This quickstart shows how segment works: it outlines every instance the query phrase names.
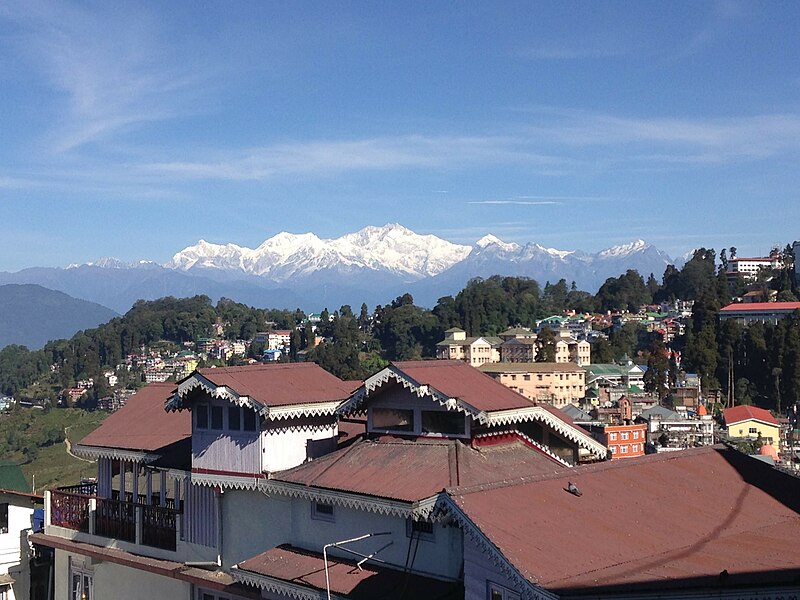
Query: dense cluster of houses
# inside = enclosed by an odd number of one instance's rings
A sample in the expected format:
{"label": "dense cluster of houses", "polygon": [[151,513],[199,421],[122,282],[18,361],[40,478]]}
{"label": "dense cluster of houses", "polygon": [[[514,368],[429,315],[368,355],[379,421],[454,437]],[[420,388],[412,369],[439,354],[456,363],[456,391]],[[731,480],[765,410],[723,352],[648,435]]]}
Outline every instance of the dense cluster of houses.
{"label": "dense cluster of houses", "polygon": [[[45,493],[44,532],[28,535],[34,557],[53,552],[54,595],[42,598],[180,598],[185,600],[420,598],[518,599],[597,598],[740,598],[795,597],[800,591],[800,557],[796,542],[800,529],[800,480],[725,446],[709,446],[623,460],[609,460],[635,444],[673,419],[670,414],[634,413],[634,402],[624,397],[615,410],[620,427],[605,426],[606,444],[551,404],[530,399],[462,361],[395,362],[364,381],[342,381],[315,365],[298,363],[200,369],[176,383],[155,383],[144,388],[72,450],[99,465],[96,482]],[[667,527],[653,527],[677,498],[690,512]]]}

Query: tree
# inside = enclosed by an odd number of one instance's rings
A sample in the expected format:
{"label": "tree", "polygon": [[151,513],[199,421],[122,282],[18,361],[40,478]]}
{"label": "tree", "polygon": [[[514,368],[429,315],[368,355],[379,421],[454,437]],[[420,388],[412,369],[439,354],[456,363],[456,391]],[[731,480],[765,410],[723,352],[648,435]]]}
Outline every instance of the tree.
{"label": "tree", "polygon": [[593,363],[605,364],[613,362],[614,359],[613,350],[608,340],[604,337],[600,337],[592,344],[591,351],[591,359]]}
{"label": "tree", "polygon": [[668,388],[667,384],[669,365],[669,358],[667,350],[660,335],[656,335],[648,349],[648,355],[647,370],[644,375],[644,380],[645,390],[651,393],[655,393],[659,399],[663,397]]}
{"label": "tree", "polygon": [[548,327],[544,327],[538,333],[535,346],[536,350],[535,361],[543,363],[545,362],[550,363],[555,362],[556,358],[556,338],[554,332]]}

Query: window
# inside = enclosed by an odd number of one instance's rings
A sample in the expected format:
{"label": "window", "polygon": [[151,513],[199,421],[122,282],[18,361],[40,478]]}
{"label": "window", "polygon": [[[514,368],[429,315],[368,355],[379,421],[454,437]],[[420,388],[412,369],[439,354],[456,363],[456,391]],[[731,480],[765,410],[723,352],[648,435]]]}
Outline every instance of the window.
{"label": "window", "polygon": [[517,375],[513,374],[511,375],[511,379],[515,381],[516,380],[516,376]]}
{"label": "window", "polygon": [[488,600],[520,600],[520,595],[509,589],[492,582],[488,582],[487,597]]}
{"label": "window", "polygon": [[4,534],[9,532],[9,503],[2,503],[0,506],[0,534]]}
{"label": "window", "polygon": [[530,381],[531,379],[531,378],[530,374],[525,374],[524,373],[523,378],[526,381]]}
{"label": "window", "polygon": [[196,429],[208,429],[208,405],[204,404],[198,404],[196,408]]}
{"label": "window", "polygon": [[622,445],[620,448],[620,452],[624,454],[624,453],[628,453],[628,445]]}
{"label": "window", "polygon": [[234,431],[239,431],[241,428],[241,409],[237,406],[230,406],[228,409],[228,429]]}
{"label": "window", "polygon": [[253,410],[245,408],[243,411],[243,427],[244,431],[257,431],[257,415]]}
{"label": "window", "polygon": [[83,567],[75,565],[70,565],[70,600],[93,600],[93,573]]}
{"label": "window", "polygon": [[332,504],[317,502],[312,502],[311,509],[311,515],[312,519],[321,520],[332,522],[335,520],[334,507]]}
{"label": "window", "polygon": [[210,406],[211,417],[210,422],[211,420],[210,428],[214,430],[223,430],[223,407],[219,406]]}
{"label": "window", "polygon": [[407,519],[407,530],[406,532],[408,537],[418,537],[420,540],[431,541],[435,540],[435,534],[434,523],[430,521]]}
{"label": "window", "polygon": [[621,432],[620,438],[622,439],[620,440],[628,440],[629,438],[629,433],[627,432]]}
{"label": "window", "polygon": [[612,441],[616,441],[617,439],[617,434],[612,432],[612,433],[609,434],[609,440]]}
{"label": "window", "polygon": [[639,432],[637,431],[633,431],[633,439],[638,439],[639,436]]}
{"label": "window", "polygon": [[414,414],[413,410],[408,410],[384,408],[372,408],[372,427],[376,429],[380,429],[398,431],[414,431]]}
{"label": "window", "polygon": [[464,414],[458,412],[442,411],[423,411],[421,413],[422,432],[426,434],[440,434],[461,435],[465,435],[465,418]]}
{"label": "window", "polygon": [[750,427],[749,430],[749,434],[757,434],[758,432],[757,428],[753,427]]}

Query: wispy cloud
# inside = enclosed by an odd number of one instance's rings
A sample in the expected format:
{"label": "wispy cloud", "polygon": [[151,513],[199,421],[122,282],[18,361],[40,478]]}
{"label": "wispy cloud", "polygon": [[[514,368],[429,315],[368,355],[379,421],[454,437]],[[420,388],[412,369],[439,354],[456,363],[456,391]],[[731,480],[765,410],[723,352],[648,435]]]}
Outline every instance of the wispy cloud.
{"label": "wispy cloud", "polygon": [[158,23],[144,12],[134,12],[133,5],[116,5],[111,13],[67,4],[44,4],[36,1],[16,2],[12,0],[4,5],[0,18],[14,23],[19,33],[14,39],[18,58],[33,67],[33,72],[44,76],[47,84],[60,93],[52,97],[65,101],[58,110],[48,146],[57,152],[65,152],[142,124],[171,118],[189,111],[190,101],[198,98],[201,83],[209,76],[192,65],[179,63],[166,40],[160,40]]}
{"label": "wispy cloud", "polygon": [[668,60],[673,61],[679,61],[694,55],[711,46],[730,35],[734,32],[734,24],[747,16],[747,6],[736,0],[718,0],[712,7],[711,13],[708,18],[677,50]]}
{"label": "wispy cloud", "polygon": [[618,36],[610,34],[599,33],[594,35],[587,34],[575,39],[560,39],[556,41],[547,41],[541,40],[536,43],[518,49],[517,54],[520,58],[535,60],[551,60],[562,61],[584,59],[607,58],[622,56],[627,52],[627,48]]}
{"label": "wispy cloud", "polygon": [[191,179],[259,180],[286,174],[335,174],[344,172],[414,168],[435,168],[468,166],[476,164],[516,163],[546,169],[558,167],[571,159],[540,153],[529,147],[524,139],[499,136],[435,136],[409,135],[405,136],[351,140],[316,141],[279,144],[220,154],[210,158],[193,161],[165,162],[142,165],[141,170]]}
{"label": "wispy cloud", "polygon": [[468,201],[468,204],[479,205],[521,205],[525,206],[558,205],[562,204],[561,202],[551,201],[542,201],[520,200],[499,200]]}

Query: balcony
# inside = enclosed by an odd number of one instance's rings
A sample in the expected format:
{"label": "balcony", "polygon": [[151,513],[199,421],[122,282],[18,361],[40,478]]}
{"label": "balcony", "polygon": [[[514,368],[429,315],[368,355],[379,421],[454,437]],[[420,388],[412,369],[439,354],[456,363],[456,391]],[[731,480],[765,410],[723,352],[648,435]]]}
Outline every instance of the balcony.
{"label": "balcony", "polygon": [[49,492],[50,525],[65,528],[81,533],[97,536],[174,552],[176,549],[181,511],[169,497],[165,499],[166,506],[160,506],[160,498],[156,495],[152,496],[151,503],[147,505],[145,495],[137,495],[135,503],[131,494],[125,494],[126,500],[118,500],[119,494],[114,494],[116,498],[98,498],[95,484],[83,484],[79,486],[70,486]]}

